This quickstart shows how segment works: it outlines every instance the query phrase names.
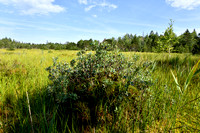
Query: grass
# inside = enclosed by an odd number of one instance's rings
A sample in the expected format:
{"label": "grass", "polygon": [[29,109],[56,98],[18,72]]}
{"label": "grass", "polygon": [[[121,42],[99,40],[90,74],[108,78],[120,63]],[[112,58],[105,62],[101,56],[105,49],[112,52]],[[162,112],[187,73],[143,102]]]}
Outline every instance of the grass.
{"label": "grass", "polygon": [[[50,50],[28,50],[24,49],[11,51],[4,49],[0,49],[0,132],[33,132],[33,130],[36,132],[74,132],[78,131],[75,124],[77,122],[72,122],[72,129],[68,126],[67,121],[59,123],[58,119],[62,120],[63,116],[59,112],[58,107],[54,105],[51,98],[46,91],[46,88],[50,82],[48,78],[48,72],[44,69],[53,64],[53,58],[58,57],[59,61],[64,61],[68,62],[76,56],[77,51],[72,51],[64,50],[60,51]],[[133,120],[124,112],[118,115],[126,116],[126,119],[121,119],[120,123],[115,123],[117,124],[112,126],[119,126],[119,131],[138,132],[142,131],[147,132],[200,132],[200,126],[199,122],[200,118],[200,89],[200,78],[199,74],[192,77],[184,95],[181,94],[174,79],[177,79],[179,88],[184,88],[187,79],[193,67],[199,60],[200,56],[195,56],[188,54],[173,54],[169,57],[167,53],[158,54],[154,53],[124,52],[125,56],[130,56],[137,55],[141,57],[138,63],[147,61],[151,61],[155,63],[155,69],[153,70],[152,77],[155,84],[150,88],[151,92],[150,97],[145,105],[145,109],[150,113],[146,114],[144,110],[143,115],[142,123],[139,118],[135,125],[128,124]],[[103,127],[100,125],[95,128],[89,127],[87,128],[86,132],[109,132],[114,131],[108,125]],[[28,93],[30,103],[28,105],[27,97]],[[31,112],[31,118],[30,115],[29,108]],[[142,126],[146,128],[141,129]],[[30,120],[32,117],[32,123]]]}

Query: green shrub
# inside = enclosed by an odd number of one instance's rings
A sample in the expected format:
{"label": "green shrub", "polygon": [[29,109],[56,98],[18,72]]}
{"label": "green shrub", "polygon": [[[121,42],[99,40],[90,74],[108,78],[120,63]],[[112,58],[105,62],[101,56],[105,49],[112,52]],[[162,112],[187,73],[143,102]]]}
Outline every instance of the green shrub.
{"label": "green shrub", "polygon": [[14,51],[16,49],[14,47],[10,47],[6,49],[9,51]]}
{"label": "green shrub", "polygon": [[[99,126],[101,127],[106,125],[113,130],[122,131],[122,130],[126,131],[126,128],[121,126],[120,122],[125,124],[133,124],[138,118],[137,113],[142,114],[142,106],[144,106],[146,100],[149,95],[149,87],[152,83],[150,75],[149,67],[151,63],[146,62],[140,65],[137,65],[138,56],[133,56],[133,58],[129,59],[124,56],[117,50],[111,52],[106,50],[111,46],[108,44],[93,44],[96,49],[96,53],[94,54],[81,51],[77,53],[77,59],[71,60],[70,64],[61,62],[57,62],[57,57],[54,61],[53,65],[47,68],[49,75],[49,79],[53,82],[48,88],[49,93],[60,108],[60,112],[65,115],[61,119],[68,121],[68,125],[71,129],[70,125],[71,121],[76,122],[76,127],[77,125],[79,130],[81,126],[85,128],[89,126],[94,127]],[[125,113],[128,113],[128,117],[130,117],[130,121],[125,122],[123,121]],[[140,115],[140,119],[142,119],[142,115]]]}

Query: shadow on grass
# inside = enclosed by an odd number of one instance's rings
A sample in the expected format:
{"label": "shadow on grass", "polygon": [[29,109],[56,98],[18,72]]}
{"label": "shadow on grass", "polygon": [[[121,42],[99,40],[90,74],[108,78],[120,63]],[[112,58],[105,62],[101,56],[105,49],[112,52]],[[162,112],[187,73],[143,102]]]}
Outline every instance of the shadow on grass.
{"label": "shadow on grass", "polygon": [[[26,92],[23,92],[22,95],[18,96],[17,97],[12,94],[7,94],[2,102],[1,110],[2,110],[1,118],[3,122],[2,124],[3,128],[2,128],[4,132],[18,132],[23,133],[28,132],[32,132],[32,125],[33,127],[35,132],[52,132],[54,127],[56,126],[57,107],[53,100],[48,94],[46,88],[44,88],[39,91],[29,92],[29,99],[30,103],[31,115],[30,114],[28,105]],[[30,120],[30,115],[32,118],[32,123]]]}
{"label": "shadow on grass", "polygon": [[[92,129],[91,122],[85,121],[83,121],[80,114],[81,112],[76,109],[72,109],[69,104],[57,104],[55,99],[51,96],[49,94],[46,87],[42,89],[36,89],[32,92],[28,92],[29,101],[30,103],[28,104],[27,96],[27,92],[20,93],[22,94],[16,97],[13,93],[9,93],[4,96],[4,99],[0,105],[1,106],[0,115],[0,123],[1,121],[0,126],[0,131],[7,132],[18,132],[22,133],[33,132],[45,132],[83,132],[81,131],[91,132]],[[30,107],[31,115],[29,111],[29,106],[30,104]],[[31,121],[32,118],[32,123]]]}
{"label": "shadow on grass", "polygon": [[[2,102],[1,108],[2,112],[1,116],[2,128],[0,128],[4,132],[18,132],[22,133],[33,132],[47,132],[93,132],[97,127],[100,132],[104,131],[123,132],[127,132],[126,124],[129,123],[128,118],[124,119],[123,115],[132,115],[124,112],[121,112],[122,120],[115,119],[111,116],[115,116],[113,114],[109,114],[106,112],[101,112],[101,114],[95,114],[94,118],[102,119],[101,122],[93,126],[91,119],[88,121],[83,120],[83,115],[87,112],[80,112],[79,110],[71,108],[68,104],[62,104],[58,105],[53,98],[49,95],[46,88],[44,88],[37,91],[28,92],[30,105],[31,116],[29,110],[29,106],[26,92],[24,92],[17,98],[12,94],[7,94]],[[125,103],[123,107],[127,107]],[[109,109],[109,106],[104,108]],[[89,111],[90,117],[91,115]],[[32,123],[31,121],[32,118]]]}

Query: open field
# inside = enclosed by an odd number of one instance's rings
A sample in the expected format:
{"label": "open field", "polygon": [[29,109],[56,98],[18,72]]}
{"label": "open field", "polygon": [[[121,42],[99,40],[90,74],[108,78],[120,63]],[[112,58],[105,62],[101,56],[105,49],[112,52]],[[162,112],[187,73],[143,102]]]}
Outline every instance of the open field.
{"label": "open field", "polygon": [[[52,65],[54,57],[58,57],[58,61],[64,61],[69,62],[76,57],[77,51],[71,51],[65,50],[61,51],[51,50],[40,50],[36,49],[30,50],[25,49],[10,51],[4,49],[0,49],[0,126],[0,132],[6,131],[11,132],[32,132],[32,127],[35,132],[59,132],[58,128],[62,128],[61,132],[74,132],[73,130],[69,129],[65,122],[57,124],[56,117],[57,110],[52,101],[48,97],[46,90],[47,86],[51,83],[48,77],[49,72],[45,69]],[[142,114],[142,120],[135,120],[141,124],[131,127],[126,120],[131,122],[131,117],[121,121],[121,127],[118,131],[127,131],[131,132],[135,131],[156,132],[170,132],[168,131],[179,132],[185,131],[192,132],[200,132],[200,75],[198,74],[193,76],[186,90],[182,94],[178,88],[183,88],[186,80],[194,65],[200,60],[200,56],[195,56],[188,54],[176,54],[172,53],[170,56],[166,53],[144,53],[124,52],[123,54],[127,57],[131,57],[135,55],[139,55],[138,65],[142,62],[153,62],[154,68],[151,74],[153,82],[153,84],[150,88],[151,92],[150,96],[147,100],[148,110],[148,114]],[[94,129],[87,129],[87,132],[91,132],[94,130],[97,132],[111,132],[112,130],[105,126],[104,127],[98,126]],[[177,86],[171,72],[172,71],[177,78],[180,86]],[[59,119],[63,119],[61,115]],[[31,112],[31,119],[30,116],[30,110]]]}

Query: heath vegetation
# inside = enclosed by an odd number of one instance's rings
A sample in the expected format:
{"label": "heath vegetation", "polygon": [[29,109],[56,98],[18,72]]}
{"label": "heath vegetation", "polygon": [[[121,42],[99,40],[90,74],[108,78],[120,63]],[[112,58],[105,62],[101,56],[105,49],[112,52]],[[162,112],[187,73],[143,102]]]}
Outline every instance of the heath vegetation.
{"label": "heath vegetation", "polygon": [[[0,132],[70,132],[95,132],[99,133],[106,132],[200,132],[200,81],[200,56],[196,54],[199,53],[199,37],[195,32],[191,33],[187,32],[178,37],[173,33],[172,20],[168,29],[167,28],[164,35],[158,36],[152,32],[149,36],[141,37],[125,35],[123,39],[117,39],[105,40],[101,43],[90,40],[89,44],[82,40],[76,44],[43,44],[39,45],[29,44],[23,44],[7,38],[0,41],[0,59]],[[186,36],[192,37],[186,40]],[[161,53],[152,53],[152,51],[157,52]]]}

